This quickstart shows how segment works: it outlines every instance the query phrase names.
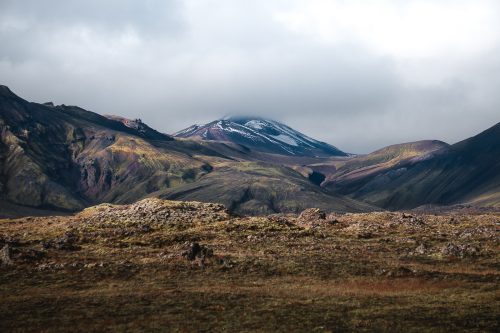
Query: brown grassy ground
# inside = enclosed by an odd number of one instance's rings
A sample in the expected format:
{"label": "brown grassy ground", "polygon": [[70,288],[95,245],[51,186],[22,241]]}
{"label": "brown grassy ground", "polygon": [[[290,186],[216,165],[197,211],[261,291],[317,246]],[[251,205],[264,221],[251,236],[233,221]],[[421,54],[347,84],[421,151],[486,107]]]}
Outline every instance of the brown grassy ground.
{"label": "brown grassy ground", "polygon": [[[500,213],[477,214],[405,215],[398,213],[380,213],[333,215],[323,219],[280,216],[241,218],[229,215],[218,205],[147,200],[132,206],[98,206],[73,217],[26,218],[0,221],[0,248],[8,244],[11,262],[0,267],[0,332],[46,332],[137,331],[210,332],[214,331],[273,332],[405,331],[410,332],[494,332],[499,330],[500,305],[499,298],[500,257],[498,236]],[[215,256],[191,261],[182,255],[193,241],[212,249]]]}

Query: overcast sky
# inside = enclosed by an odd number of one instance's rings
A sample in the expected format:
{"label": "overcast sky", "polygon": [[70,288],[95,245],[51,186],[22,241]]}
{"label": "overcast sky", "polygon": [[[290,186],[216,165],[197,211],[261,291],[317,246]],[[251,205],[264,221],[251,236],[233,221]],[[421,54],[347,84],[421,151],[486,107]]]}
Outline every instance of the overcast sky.
{"label": "overcast sky", "polygon": [[365,153],[390,144],[425,139],[439,139],[452,143],[476,134],[500,121],[500,1],[494,0],[160,0],[156,1],[102,0],[0,0],[0,84],[8,85],[15,93],[30,101],[75,105],[103,114],[112,114],[141,119],[156,129],[171,133],[195,123],[204,123],[226,115],[239,114],[265,116],[281,121],[315,138],[328,142],[348,152]]}

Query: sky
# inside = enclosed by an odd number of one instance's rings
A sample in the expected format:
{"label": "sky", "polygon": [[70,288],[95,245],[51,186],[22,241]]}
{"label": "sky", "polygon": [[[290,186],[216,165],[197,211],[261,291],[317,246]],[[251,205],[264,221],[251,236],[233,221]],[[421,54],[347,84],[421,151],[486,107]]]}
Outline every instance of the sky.
{"label": "sky", "polygon": [[166,133],[172,133],[196,123],[201,124],[229,115],[253,115],[278,120],[308,135],[334,145],[347,152],[366,153],[391,144],[427,139],[436,139],[454,143],[483,131],[500,121],[500,0],[150,0],[137,1],[125,0],[0,0],[0,82],[27,100],[79,106],[95,112],[141,119],[152,127]]}

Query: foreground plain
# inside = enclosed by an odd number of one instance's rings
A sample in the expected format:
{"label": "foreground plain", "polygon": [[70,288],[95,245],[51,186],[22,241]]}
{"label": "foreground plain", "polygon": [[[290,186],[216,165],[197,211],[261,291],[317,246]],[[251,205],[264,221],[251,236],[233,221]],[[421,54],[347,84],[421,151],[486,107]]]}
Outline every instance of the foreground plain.
{"label": "foreground plain", "polygon": [[172,331],[177,332],[207,331],[280,332],[396,331],[417,332],[494,332],[499,330],[500,307],[499,296],[500,265],[499,240],[500,213],[473,211],[465,209],[437,214],[379,212],[358,214],[323,214],[313,208],[300,215],[272,215],[264,217],[241,217],[230,215],[222,205],[145,199],[133,205],[115,206],[106,204],[89,208],[75,216],[35,217],[0,221],[0,332]]}

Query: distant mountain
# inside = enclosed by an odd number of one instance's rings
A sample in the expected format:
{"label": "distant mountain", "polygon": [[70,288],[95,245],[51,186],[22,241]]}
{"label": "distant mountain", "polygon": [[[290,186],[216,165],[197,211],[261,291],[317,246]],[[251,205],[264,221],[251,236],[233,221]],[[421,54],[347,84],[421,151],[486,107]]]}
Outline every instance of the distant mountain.
{"label": "distant mountain", "polygon": [[328,176],[323,186],[337,193],[387,209],[409,209],[428,204],[447,205],[462,203],[472,203],[478,205],[500,207],[500,122],[489,129],[473,137],[450,146],[441,142],[431,141],[392,146],[365,156],[358,157],[346,162]]}
{"label": "distant mountain", "polygon": [[254,151],[293,156],[319,157],[336,156],[349,156],[337,148],[326,143],[315,140],[279,122],[271,120],[255,117],[231,117],[214,121],[204,125],[194,125],[174,134],[175,137],[229,142],[241,145],[249,148]]}
{"label": "distant mountain", "polygon": [[173,199],[223,203],[234,212],[251,215],[278,212],[297,212],[308,207],[319,207],[328,211],[356,212],[373,210],[377,207],[388,209],[410,209],[425,205],[450,205],[462,203],[500,208],[500,123],[474,137],[450,146],[441,141],[422,141],[389,146],[367,155],[349,156],[333,147],[310,138],[278,122],[252,118],[230,118],[185,130],[176,135],[187,139],[179,139],[156,131],[138,119],[132,120],[116,116],[102,116],[75,106],[31,103],[17,96],[4,86],[0,86],[0,217],[58,211],[72,212],[97,203],[131,203],[149,196]]}
{"label": "distant mountain", "polygon": [[327,210],[352,211],[374,210],[372,206],[336,195],[312,182],[309,178],[287,167],[261,162],[246,148],[230,143],[188,140],[178,140],[154,130],[139,120],[131,120],[116,116],[102,116],[75,106],[31,103],[17,96],[4,86],[0,86],[0,216],[30,215],[56,211],[75,211],[91,205],[104,202],[117,203],[131,203],[148,196],[159,196],[173,198],[187,198],[205,201],[224,203],[236,213],[255,214],[275,212],[296,212],[304,208],[319,206]]}

